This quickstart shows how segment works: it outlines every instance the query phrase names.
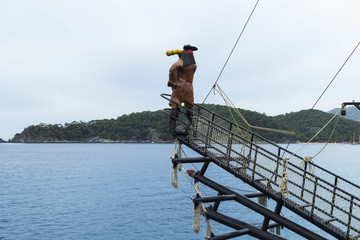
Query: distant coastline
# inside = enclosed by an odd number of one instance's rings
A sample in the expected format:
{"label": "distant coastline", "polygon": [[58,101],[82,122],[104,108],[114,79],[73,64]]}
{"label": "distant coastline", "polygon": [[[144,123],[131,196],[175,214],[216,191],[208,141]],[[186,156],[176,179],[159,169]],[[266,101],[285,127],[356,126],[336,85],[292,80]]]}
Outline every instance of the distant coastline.
{"label": "distant coastline", "polygon": [[[60,124],[47,124],[43,123],[26,127],[21,133],[17,133],[13,138],[6,141],[0,138],[0,143],[6,142],[15,143],[169,143],[173,142],[173,137],[167,129],[169,118],[161,109],[157,111],[146,111],[127,115],[123,115],[115,119],[94,120],[87,122],[78,122],[74,121],[70,123]],[[249,110],[239,109],[246,118],[252,125],[284,130],[295,131],[295,135],[278,134],[274,132],[251,130],[264,138],[277,143],[285,143],[306,142],[320,130],[329,119],[333,117],[333,114],[314,109],[309,113],[310,110],[304,110],[276,116],[270,116]],[[348,119],[342,117],[332,135],[333,125],[333,122],[312,140],[319,143],[328,141],[330,134],[332,137],[330,142],[335,143],[350,143],[357,142],[360,135],[360,122]],[[228,119],[233,119],[226,106],[210,104],[203,104],[204,107]],[[236,123],[246,128],[241,119],[236,119]],[[360,114],[360,111],[356,109],[353,115],[355,120],[355,113]],[[303,122],[305,116],[307,121]]]}
{"label": "distant coastline", "polygon": [[155,143],[160,144],[166,144],[175,142],[173,141],[116,141],[108,139],[101,139],[103,140],[93,141],[84,141],[58,140],[54,141],[50,140],[38,141],[0,141],[0,143],[15,143],[38,144],[38,143],[45,144],[51,144],[64,143],[75,144],[79,143],[79,144],[83,143],[87,143],[91,144],[92,143],[97,143],[110,144],[112,143],[117,144],[121,143],[119,144],[151,144]]}

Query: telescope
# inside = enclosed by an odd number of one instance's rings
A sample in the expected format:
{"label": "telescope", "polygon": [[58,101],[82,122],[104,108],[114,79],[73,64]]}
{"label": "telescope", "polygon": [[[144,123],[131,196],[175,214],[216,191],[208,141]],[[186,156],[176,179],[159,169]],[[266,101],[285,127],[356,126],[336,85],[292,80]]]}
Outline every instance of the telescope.
{"label": "telescope", "polygon": [[179,55],[183,53],[184,50],[176,49],[178,50],[172,50],[166,51],[166,55],[169,56],[177,54]]}

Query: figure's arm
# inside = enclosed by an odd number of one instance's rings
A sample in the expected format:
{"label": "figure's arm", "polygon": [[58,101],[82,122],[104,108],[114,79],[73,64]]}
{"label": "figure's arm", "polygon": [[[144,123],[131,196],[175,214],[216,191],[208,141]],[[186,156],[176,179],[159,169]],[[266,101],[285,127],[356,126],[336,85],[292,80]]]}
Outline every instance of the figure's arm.
{"label": "figure's arm", "polygon": [[176,82],[178,78],[178,73],[179,69],[183,67],[183,63],[182,60],[178,60],[180,61],[175,62],[172,66],[169,71],[169,77],[168,86],[171,87],[176,87]]}

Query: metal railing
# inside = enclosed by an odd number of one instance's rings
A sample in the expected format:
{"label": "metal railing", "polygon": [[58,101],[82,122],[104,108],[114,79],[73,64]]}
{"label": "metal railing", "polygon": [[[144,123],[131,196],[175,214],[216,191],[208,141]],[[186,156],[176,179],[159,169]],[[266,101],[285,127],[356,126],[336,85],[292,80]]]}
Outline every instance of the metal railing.
{"label": "metal railing", "polygon": [[[192,123],[188,135],[184,138],[188,146],[205,156],[211,157],[215,163],[237,176],[274,199],[283,201],[286,207],[333,235],[341,239],[355,239],[360,236],[360,187],[345,179],[311,162],[305,162],[303,158],[272,142],[246,129],[199,105],[194,105],[192,110],[180,108],[180,118],[187,111],[193,111]],[[287,173],[288,180],[286,185],[289,191],[287,195],[281,194],[280,187],[284,179],[284,167]],[[286,165],[283,156],[292,156]]]}

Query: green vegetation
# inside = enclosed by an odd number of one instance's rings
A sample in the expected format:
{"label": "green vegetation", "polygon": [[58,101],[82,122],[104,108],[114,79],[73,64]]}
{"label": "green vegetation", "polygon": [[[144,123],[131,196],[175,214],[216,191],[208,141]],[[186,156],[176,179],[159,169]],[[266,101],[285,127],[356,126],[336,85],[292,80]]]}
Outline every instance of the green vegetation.
{"label": "green vegetation", "polygon": [[[304,110],[297,112],[293,112],[282,115],[271,117],[252,111],[241,109],[239,109],[246,119],[251,125],[284,130],[294,131],[296,135],[288,135],[259,130],[250,129],[254,132],[274,142],[294,142],[298,141],[302,142],[306,142],[318,132],[335,114],[328,113],[318,110]],[[360,131],[360,122],[341,117],[339,120],[335,130],[330,141],[333,142],[352,142],[353,134],[358,138]],[[336,122],[337,116],[318,136],[313,139],[313,142],[326,142],[330,136]],[[207,108],[215,112],[219,113],[224,117],[232,121],[232,116],[229,112],[228,108],[220,105],[203,105]],[[236,122],[245,127],[245,125],[238,116]]]}
{"label": "green vegetation", "polygon": [[[95,120],[88,122],[76,122],[61,124],[43,124],[29,126],[23,130],[23,132],[15,135],[11,142],[107,142],[111,141],[120,142],[160,142],[173,141],[172,137],[166,129],[168,121],[168,116],[161,111],[150,112],[149,111],[120,116],[116,119]],[[303,141],[307,141],[325,125],[331,118],[334,115],[317,110],[312,110],[310,115],[308,110],[271,117],[252,111],[239,109],[251,125],[284,130],[289,130],[297,132],[294,136],[264,131],[255,130],[253,131],[274,142]],[[353,134],[358,137],[360,133],[360,122],[341,118],[330,142],[348,142],[352,141]],[[203,106],[213,111],[232,121],[232,116],[227,107],[219,105],[205,104]],[[326,142],[332,131],[336,120],[335,119],[312,141],[317,142]],[[245,123],[236,117],[236,122],[245,127]],[[303,120],[307,114],[309,115],[303,123]]]}
{"label": "green vegetation", "polygon": [[[283,123],[296,132],[296,134],[293,139],[297,141],[307,141],[317,133],[335,114],[326,113],[318,110],[314,110],[309,113],[310,110],[303,110],[299,112],[276,116],[276,119]],[[359,137],[360,131],[360,122],[359,122],[341,117],[340,118],[333,134],[330,142],[351,142],[354,134]],[[333,121],[316,137],[314,138],[313,142],[326,142],[330,136],[333,130],[336,123],[337,117],[335,117]],[[308,116],[303,123],[303,119],[308,115]]]}
{"label": "green vegetation", "polygon": [[124,115],[115,119],[94,120],[89,122],[76,122],[61,124],[46,124],[42,123],[36,126],[32,125],[24,129],[22,133],[15,135],[11,142],[80,142],[125,141],[129,142],[156,141],[170,141],[174,138],[164,129],[168,122],[167,116],[161,111],[152,112],[148,111],[138,113],[133,113],[128,115]]}

